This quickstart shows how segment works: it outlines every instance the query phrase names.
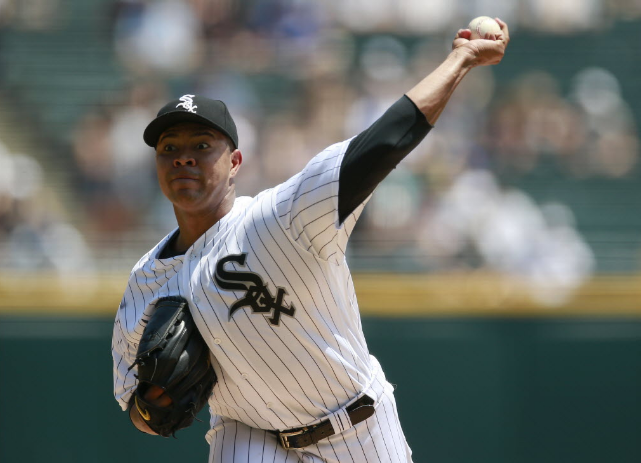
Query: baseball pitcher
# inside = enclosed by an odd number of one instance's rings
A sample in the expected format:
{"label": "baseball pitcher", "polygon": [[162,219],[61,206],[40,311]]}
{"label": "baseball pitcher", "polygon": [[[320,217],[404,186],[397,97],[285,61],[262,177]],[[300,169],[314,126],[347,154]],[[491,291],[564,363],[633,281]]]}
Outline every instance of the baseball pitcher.
{"label": "baseball pitcher", "polygon": [[378,121],[354,138],[331,145],[312,159],[303,170],[285,182],[252,197],[235,197],[235,182],[244,160],[233,118],[223,102],[189,94],[164,106],[143,133],[144,142],[154,148],[159,186],[174,208],[178,226],[135,264],[115,320],[112,345],[115,397],[139,431],[168,437],[191,423],[196,413],[208,402],[211,414],[209,463],[277,462],[338,463],[411,462],[411,454],[398,419],[393,390],[376,359],[369,354],[362,330],[356,295],[344,254],[349,237],[374,188],[429,133],[462,78],[474,67],[500,63],[509,41],[508,25],[498,19],[502,31],[472,41],[470,29],[458,31],[451,53],[433,72],[396,101]]}

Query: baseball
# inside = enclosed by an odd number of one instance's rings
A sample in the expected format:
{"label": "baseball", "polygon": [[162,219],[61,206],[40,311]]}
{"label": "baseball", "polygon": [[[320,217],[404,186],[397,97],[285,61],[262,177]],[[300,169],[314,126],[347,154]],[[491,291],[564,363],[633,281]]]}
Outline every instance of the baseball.
{"label": "baseball", "polygon": [[486,16],[481,16],[476,18],[471,21],[468,27],[471,31],[471,40],[481,39],[484,38],[487,33],[494,34],[498,34],[501,30],[500,26],[495,20],[490,17]]}

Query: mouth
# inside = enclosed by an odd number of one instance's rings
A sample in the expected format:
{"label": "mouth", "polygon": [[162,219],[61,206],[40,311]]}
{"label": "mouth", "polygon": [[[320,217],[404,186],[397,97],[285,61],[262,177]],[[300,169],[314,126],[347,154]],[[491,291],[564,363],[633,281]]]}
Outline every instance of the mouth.
{"label": "mouth", "polygon": [[199,179],[197,176],[193,175],[186,174],[183,174],[172,177],[169,182],[178,181],[198,181]]}

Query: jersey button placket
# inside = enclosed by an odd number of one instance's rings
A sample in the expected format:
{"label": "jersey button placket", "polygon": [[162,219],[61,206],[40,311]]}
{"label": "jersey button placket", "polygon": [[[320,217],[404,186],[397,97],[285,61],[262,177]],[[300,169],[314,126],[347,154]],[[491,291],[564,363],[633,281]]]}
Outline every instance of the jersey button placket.
{"label": "jersey button placket", "polygon": [[182,268],[181,268],[183,284],[183,288],[180,288],[182,291],[184,287],[188,290],[185,291],[189,294],[192,294],[193,288],[191,282],[192,271],[193,271],[190,260],[192,255],[190,252],[187,252],[184,257],[183,264]]}

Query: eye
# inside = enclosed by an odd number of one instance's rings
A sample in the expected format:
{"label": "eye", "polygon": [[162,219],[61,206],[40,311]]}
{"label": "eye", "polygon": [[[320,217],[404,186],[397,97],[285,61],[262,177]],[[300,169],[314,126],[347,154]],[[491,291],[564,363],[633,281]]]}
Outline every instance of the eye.
{"label": "eye", "polygon": [[176,150],[176,148],[174,145],[170,144],[166,144],[162,149],[162,151],[167,152],[171,152]]}
{"label": "eye", "polygon": [[207,143],[203,142],[196,144],[196,148],[200,150],[208,149],[210,145]]}

